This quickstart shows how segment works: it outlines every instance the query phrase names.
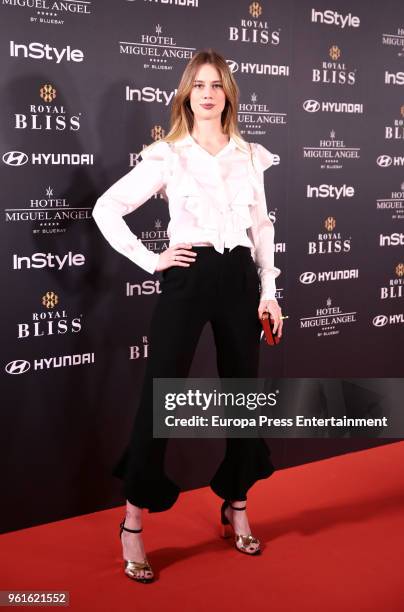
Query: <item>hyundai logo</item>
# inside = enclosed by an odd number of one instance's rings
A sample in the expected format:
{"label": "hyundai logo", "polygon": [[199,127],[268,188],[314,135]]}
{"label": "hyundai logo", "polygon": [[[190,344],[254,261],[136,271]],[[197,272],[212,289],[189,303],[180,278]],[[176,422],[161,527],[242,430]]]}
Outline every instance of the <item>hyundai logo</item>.
{"label": "hyundai logo", "polygon": [[377,327],[381,327],[385,326],[388,322],[388,317],[385,315],[378,315],[373,318],[373,325]]}
{"label": "hyundai logo", "polygon": [[239,64],[236,61],[232,60],[226,60],[227,63],[231,72],[233,73],[237,72],[239,68]]}
{"label": "hyundai logo", "polygon": [[20,166],[26,164],[28,161],[28,157],[25,153],[18,151],[10,151],[6,153],[4,153],[2,158],[3,162],[11,166]]}
{"label": "hyundai logo", "polygon": [[6,372],[9,374],[22,374],[26,372],[30,369],[30,364],[28,361],[19,359],[21,360],[15,360],[8,363],[5,367]]}
{"label": "hyundai logo", "polygon": [[392,157],[388,155],[380,155],[377,159],[377,164],[382,167],[387,167],[391,165],[393,160],[392,161]]}
{"label": "hyundai logo", "polygon": [[304,272],[300,275],[299,279],[301,283],[306,284],[312,284],[316,279],[316,273],[312,272]]}
{"label": "hyundai logo", "polygon": [[312,112],[310,113],[317,112],[320,108],[320,104],[318,101],[314,100],[306,100],[303,104],[303,109],[307,111],[308,112]]}

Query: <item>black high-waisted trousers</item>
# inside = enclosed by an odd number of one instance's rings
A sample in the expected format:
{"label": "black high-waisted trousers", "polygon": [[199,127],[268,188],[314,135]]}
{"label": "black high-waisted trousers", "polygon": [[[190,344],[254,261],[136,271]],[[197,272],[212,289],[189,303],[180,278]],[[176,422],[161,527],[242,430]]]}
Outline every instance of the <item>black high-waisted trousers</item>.
{"label": "black high-waisted trousers", "polygon": [[[221,254],[210,246],[194,246],[192,250],[197,252],[196,261],[188,267],[172,267],[163,272],[161,290],[152,317],[149,338],[150,346],[141,398],[128,446],[113,470],[113,474],[124,481],[124,496],[132,504],[156,512],[167,510],[176,502],[181,490],[165,473],[164,462],[168,438],[153,438],[153,378],[186,378],[203,328],[207,322],[211,322],[217,353],[218,377],[236,377],[255,378],[258,374],[259,346],[261,327],[257,313],[259,302],[259,278],[249,247],[238,246]],[[246,500],[247,490],[259,479],[266,478],[274,472],[269,449],[262,438],[226,438],[226,454],[210,482],[211,489],[224,500]]]}

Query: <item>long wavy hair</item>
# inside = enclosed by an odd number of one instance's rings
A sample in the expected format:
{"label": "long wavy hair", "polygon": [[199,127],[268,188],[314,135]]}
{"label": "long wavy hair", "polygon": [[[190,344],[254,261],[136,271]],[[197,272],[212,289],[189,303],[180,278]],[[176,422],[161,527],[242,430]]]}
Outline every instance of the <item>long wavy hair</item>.
{"label": "long wavy hair", "polygon": [[169,143],[173,143],[191,133],[194,125],[194,115],[190,103],[190,96],[198,69],[204,64],[212,64],[217,70],[221,79],[226,99],[225,106],[222,112],[221,121],[223,132],[234,139],[241,147],[248,151],[250,146],[241,135],[238,126],[237,115],[239,96],[239,88],[224,57],[209,47],[208,49],[197,52],[187,64],[183,73],[172,103],[170,119],[170,129],[167,135],[160,140]]}

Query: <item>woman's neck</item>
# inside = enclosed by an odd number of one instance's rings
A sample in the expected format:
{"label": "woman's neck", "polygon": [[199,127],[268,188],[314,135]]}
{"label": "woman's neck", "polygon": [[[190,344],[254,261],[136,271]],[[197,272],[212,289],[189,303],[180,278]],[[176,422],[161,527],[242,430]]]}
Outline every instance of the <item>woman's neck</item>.
{"label": "woman's neck", "polygon": [[195,123],[192,130],[191,135],[196,141],[202,145],[209,143],[213,143],[222,144],[228,142],[229,136],[224,133],[220,122],[212,122],[207,121],[200,123]]}

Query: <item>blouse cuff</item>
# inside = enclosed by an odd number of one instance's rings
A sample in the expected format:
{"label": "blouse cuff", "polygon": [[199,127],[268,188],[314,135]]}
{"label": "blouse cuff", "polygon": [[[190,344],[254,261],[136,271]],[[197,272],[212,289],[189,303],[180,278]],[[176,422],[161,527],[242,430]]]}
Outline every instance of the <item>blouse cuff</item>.
{"label": "blouse cuff", "polygon": [[261,269],[260,275],[261,289],[260,297],[260,301],[267,300],[276,300],[276,288],[275,279],[280,273],[280,269],[275,267],[271,270],[267,270],[265,271]]}

